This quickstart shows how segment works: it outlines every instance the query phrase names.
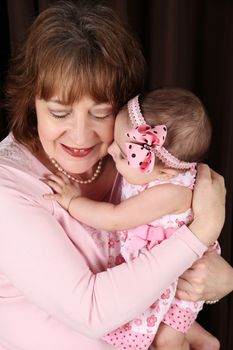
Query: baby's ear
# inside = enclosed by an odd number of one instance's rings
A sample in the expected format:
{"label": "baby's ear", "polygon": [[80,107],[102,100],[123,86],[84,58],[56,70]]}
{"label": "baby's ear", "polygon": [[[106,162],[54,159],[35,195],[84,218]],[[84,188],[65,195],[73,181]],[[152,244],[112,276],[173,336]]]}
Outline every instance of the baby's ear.
{"label": "baby's ear", "polygon": [[159,173],[159,179],[164,180],[170,179],[177,176],[179,172],[177,169],[174,169],[165,167],[161,167]]}

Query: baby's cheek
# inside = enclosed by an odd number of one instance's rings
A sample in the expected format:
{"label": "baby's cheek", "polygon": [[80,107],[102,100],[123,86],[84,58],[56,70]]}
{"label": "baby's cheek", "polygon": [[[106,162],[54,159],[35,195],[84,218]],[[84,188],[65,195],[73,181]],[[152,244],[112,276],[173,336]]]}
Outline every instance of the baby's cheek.
{"label": "baby's cheek", "polygon": [[118,170],[125,179],[130,183],[135,183],[137,184],[136,178],[134,173],[134,169],[129,165],[127,160],[123,159],[120,163],[119,166],[119,170]]}
{"label": "baby's cheek", "polygon": [[117,158],[115,162],[116,166],[116,167],[118,171],[122,176],[126,177],[126,176],[128,172],[124,164],[124,160]]}

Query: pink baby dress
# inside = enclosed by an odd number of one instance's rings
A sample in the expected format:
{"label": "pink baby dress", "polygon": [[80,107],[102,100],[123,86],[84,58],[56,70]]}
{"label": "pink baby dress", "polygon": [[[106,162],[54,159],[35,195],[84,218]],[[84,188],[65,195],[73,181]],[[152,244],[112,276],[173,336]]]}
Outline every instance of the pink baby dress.
{"label": "pink baby dress", "polygon": [[[121,350],[143,350],[148,349],[154,338],[160,324],[162,322],[181,332],[186,332],[195,320],[198,313],[202,308],[204,302],[188,302],[180,300],[175,297],[177,283],[176,279],[151,306],[135,319],[127,323],[123,326],[103,337],[103,339]],[[110,254],[113,260],[120,259],[122,254],[125,261],[130,261],[155,245],[160,244],[163,240],[168,239],[177,228],[185,224],[188,225],[192,220],[192,211],[189,209],[182,213],[166,215],[146,225],[116,233],[110,242],[113,247],[120,242],[121,251],[118,257],[114,257],[114,253]],[[192,169],[181,172],[175,177],[165,181],[156,180],[144,185],[135,185],[129,183],[123,178],[122,195],[121,200],[123,201],[151,187],[167,183],[171,183],[175,185],[184,186],[193,189],[195,181],[196,169]]]}

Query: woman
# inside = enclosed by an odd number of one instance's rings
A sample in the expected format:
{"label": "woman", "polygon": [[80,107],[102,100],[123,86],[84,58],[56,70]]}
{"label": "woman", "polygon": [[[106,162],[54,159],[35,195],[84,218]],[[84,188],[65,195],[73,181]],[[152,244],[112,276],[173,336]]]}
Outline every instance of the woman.
{"label": "woman", "polygon": [[[224,202],[225,192],[222,178],[204,165],[200,167],[193,204],[195,218],[189,229],[183,227],[176,232],[171,240],[160,245],[128,264],[123,263],[116,243],[114,256],[109,256],[108,248],[111,243],[108,233],[102,234],[76,222],[58,204],[49,202],[42,197],[49,189],[40,179],[49,172],[61,171],[81,185],[83,195],[98,200],[119,201],[120,180],[110,158],[106,156],[108,147],[112,140],[114,117],[119,108],[129,99],[141,90],[144,74],[144,61],[140,50],[132,37],[110,9],[100,6],[79,5],[65,1],[57,4],[42,13],[33,24],[25,47],[13,65],[9,78],[8,93],[12,132],[0,145],[1,162],[0,183],[1,226],[0,239],[0,349],[61,350],[85,349],[98,350],[113,348],[100,339],[103,335],[134,318],[150,305],[176,277],[180,275],[195,262],[218,236],[224,222]],[[128,292],[134,290],[134,298],[127,301]],[[171,251],[177,252],[167,261]],[[201,203],[204,194],[207,201]]]}

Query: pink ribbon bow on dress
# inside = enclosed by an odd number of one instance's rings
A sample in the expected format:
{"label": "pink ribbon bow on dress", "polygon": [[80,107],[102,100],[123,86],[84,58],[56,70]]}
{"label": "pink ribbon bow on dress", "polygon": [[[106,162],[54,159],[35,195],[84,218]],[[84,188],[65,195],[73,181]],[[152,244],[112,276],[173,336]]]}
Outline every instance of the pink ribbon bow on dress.
{"label": "pink ribbon bow on dress", "polygon": [[128,247],[128,250],[134,252],[139,250],[147,246],[149,250],[150,249],[164,240],[169,238],[173,233],[176,229],[171,227],[166,228],[166,229],[161,226],[153,227],[155,226],[145,225],[141,225],[133,230],[133,237],[132,237]]}
{"label": "pink ribbon bow on dress", "polygon": [[167,129],[165,125],[159,125],[152,127],[146,124],[143,124],[138,127],[130,130],[126,133],[127,137],[133,140],[132,142],[126,142],[126,153],[129,165],[135,168],[139,168],[143,172],[149,173],[153,170],[155,161],[155,154],[153,150],[157,147],[162,147],[166,138],[167,133]]}

